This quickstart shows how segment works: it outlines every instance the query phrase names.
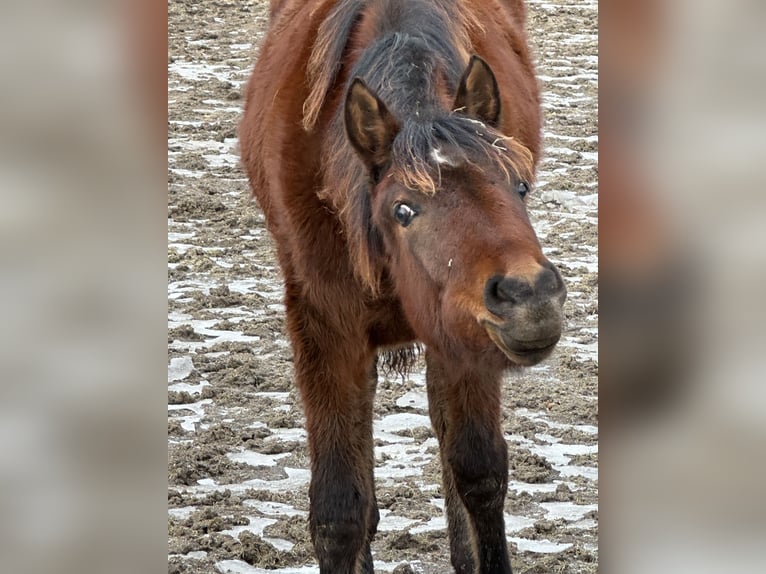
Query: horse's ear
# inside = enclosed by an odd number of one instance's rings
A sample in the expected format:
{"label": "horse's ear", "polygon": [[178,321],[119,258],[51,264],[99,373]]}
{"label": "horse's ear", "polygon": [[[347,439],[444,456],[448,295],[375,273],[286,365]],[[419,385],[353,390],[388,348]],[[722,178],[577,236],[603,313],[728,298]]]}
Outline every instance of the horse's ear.
{"label": "horse's ear", "polygon": [[355,78],[348,91],[345,103],[345,128],[350,141],[374,176],[388,161],[390,156],[392,143],[400,128],[398,121],[392,116],[384,104],[366,85],[360,78]]}
{"label": "horse's ear", "polygon": [[498,85],[493,72],[485,60],[475,54],[471,59],[460,81],[455,101],[454,109],[463,111],[466,115],[480,120],[496,128],[500,119],[501,105]]}

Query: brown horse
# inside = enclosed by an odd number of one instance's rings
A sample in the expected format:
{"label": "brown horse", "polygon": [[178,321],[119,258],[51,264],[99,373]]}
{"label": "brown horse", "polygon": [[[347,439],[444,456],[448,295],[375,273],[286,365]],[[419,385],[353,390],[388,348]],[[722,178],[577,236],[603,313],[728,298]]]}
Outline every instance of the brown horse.
{"label": "brown horse", "polygon": [[287,323],[294,353],[295,374],[306,417],[312,469],[309,529],[322,573],[373,573],[370,543],[379,523],[374,486],[372,415],[378,351],[389,352],[397,364],[417,340],[426,346],[428,408],[440,446],[452,562],[457,572],[511,573],[502,513],[508,478],[508,451],[501,429],[500,391],[503,372],[517,365],[534,365],[548,356],[560,337],[565,289],[558,271],[546,260],[527,216],[524,199],[532,180],[540,144],[539,94],[524,35],[525,9],[521,0],[272,0],[270,27],[248,87],[245,113],[240,129],[242,160],[276,243],[286,286]]}

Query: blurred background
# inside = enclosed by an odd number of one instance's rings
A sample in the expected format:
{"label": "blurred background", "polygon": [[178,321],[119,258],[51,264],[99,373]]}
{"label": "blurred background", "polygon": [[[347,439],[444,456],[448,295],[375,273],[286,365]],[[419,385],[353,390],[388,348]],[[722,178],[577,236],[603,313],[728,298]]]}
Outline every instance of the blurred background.
{"label": "blurred background", "polygon": [[166,6],[155,2],[11,0],[0,3],[0,296],[0,570],[4,572],[111,573],[161,572],[165,569],[167,525],[166,454],[166,156]]}
{"label": "blurred background", "polygon": [[760,551],[766,532],[766,497],[763,489],[766,458],[766,390],[763,295],[766,278],[766,176],[762,168],[766,153],[762,136],[766,123],[766,35],[766,3],[756,1],[684,0],[603,1],[599,3],[600,209],[600,375],[599,379],[600,447],[600,566],[607,573],[765,572],[766,559]]}
{"label": "blurred background", "polygon": [[[166,564],[166,147],[166,5],[151,2],[16,0],[0,4],[0,491],[0,552],[5,572],[160,572]],[[607,573],[765,572],[766,561],[761,550],[766,533],[766,403],[764,287],[766,283],[766,147],[762,141],[766,123],[766,4],[760,0],[603,0],[600,4],[600,243],[601,345],[600,568]]]}

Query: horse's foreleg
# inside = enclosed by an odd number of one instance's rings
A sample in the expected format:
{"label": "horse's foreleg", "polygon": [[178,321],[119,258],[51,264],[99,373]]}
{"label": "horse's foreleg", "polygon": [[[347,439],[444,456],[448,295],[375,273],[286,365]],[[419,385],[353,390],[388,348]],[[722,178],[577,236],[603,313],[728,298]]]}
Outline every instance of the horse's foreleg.
{"label": "horse's foreleg", "polygon": [[372,438],[371,427],[372,405],[367,368],[373,357],[364,349],[359,349],[360,343],[336,332],[309,306],[288,304],[288,321],[293,341],[296,380],[301,393],[306,420],[311,461],[310,507],[309,520],[310,532],[321,574],[357,574],[368,563],[370,532],[374,531],[373,518],[374,493],[372,483]]}
{"label": "horse's foreleg", "polygon": [[431,353],[427,352],[426,356],[427,370],[426,376],[428,397],[429,413],[440,447],[443,486],[448,526],[448,535],[450,546],[450,555],[452,564],[457,574],[474,574],[476,564],[473,529],[469,521],[466,508],[458,493],[451,466],[447,460],[445,442],[447,431],[447,398],[444,393],[447,389],[439,362],[432,360]]}
{"label": "horse's foreleg", "polygon": [[357,574],[364,559],[362,555],[367,535],[367,510],[369,497],[365,482],[354,467],[354,454],[341,446],[324,447],[314,438],[318,433],[309,431],[309,441],[312,453],[312,474],[309,492],[310,498],[309,524],[311,537],[321,574],[334,573]]}
{"label": "horse's foreleg", "polygon": [[503,512],[505,496],[507,489],[508,462],[507,447],[499,429],[489,428],[481,421],[474,420],[457,423],[459,429],[448,439],[450,443],[447,456],[453,471],[457,490],[470,516],[476,535],[480,574],[510,574],[511,570],[506,541]]}
{"label": "horse's foreleg", "polygon": [[508,477],[508,455],[500,424],[500,378],[498,374],[466,372],[443,363],[434,355],[428,357],[428,368],[439,380],[432,379],[431,385],[441,387],[442,409],[447,423],[441,448],[443,464],[451,472],[454,488],[467,513],[474,534],[479,574],[511,574],[511,568],[507,550],[503,513]]}

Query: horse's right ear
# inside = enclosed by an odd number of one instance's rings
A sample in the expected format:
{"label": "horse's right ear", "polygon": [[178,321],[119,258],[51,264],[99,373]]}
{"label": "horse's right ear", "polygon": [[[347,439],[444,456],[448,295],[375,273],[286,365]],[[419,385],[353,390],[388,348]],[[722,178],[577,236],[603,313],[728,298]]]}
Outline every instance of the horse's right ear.
{"label": "horse's right ear", "polygon": [[498,127],[501,111],[501,101],[497,81],[488,63],[479,56],[472,56],[460,82],[455,101],[454,108],[461,110],[467,115],[480,120],[494,127]]}
{"label": "horse's right ear", "polygon": [[347,94],[345,102],[345,127],[349,140],[375,178],[380,169],[387,163],[390,157],[392,143],[400,128],[398,121],[392,116],[382,101],[366,85],[358,76],[353,80]]}

